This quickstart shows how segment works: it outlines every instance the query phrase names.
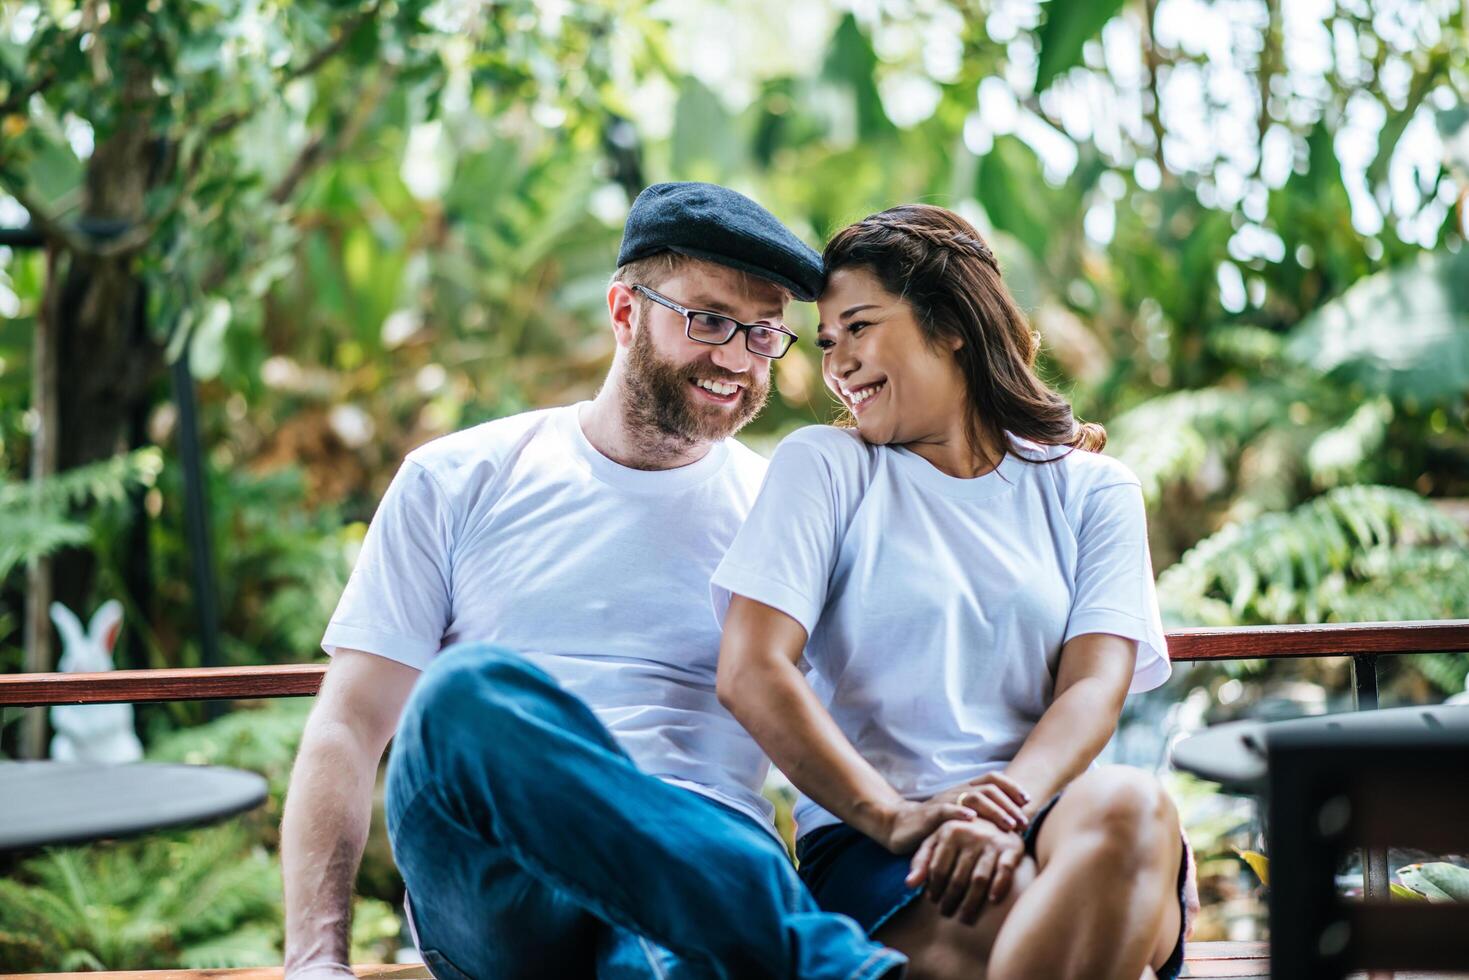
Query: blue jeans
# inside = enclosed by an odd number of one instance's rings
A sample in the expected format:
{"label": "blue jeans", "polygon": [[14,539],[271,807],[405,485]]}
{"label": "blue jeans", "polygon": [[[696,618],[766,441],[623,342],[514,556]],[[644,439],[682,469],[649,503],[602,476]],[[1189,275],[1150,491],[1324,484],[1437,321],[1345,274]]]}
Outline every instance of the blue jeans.
{"label": "blue jeans", "polygon": [[820,911],[777,841],[748,816],[639,770],[586,705],[517,654],[483,644],[460,644],[438,655],[409,698],[393,747],[387,781],[387,823],[393,851],[410,896],[421,949],[436,978],[483,980],[562,977],[793,978],[856,980],[901,976],[904,957],[870,941],[850,918]]}

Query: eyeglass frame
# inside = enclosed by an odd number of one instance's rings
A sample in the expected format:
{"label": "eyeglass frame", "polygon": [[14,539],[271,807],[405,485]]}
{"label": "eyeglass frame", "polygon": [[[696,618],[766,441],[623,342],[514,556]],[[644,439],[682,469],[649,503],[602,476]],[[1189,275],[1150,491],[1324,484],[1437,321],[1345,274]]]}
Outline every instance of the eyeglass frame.
{"label": "eyeglass frame", "polygon": [[[649,299],[684,316],[686,324],[686,335],[691,341],[712,346],[722,346],[727,344],[743,330],[747,352],[771,360],[781,359],[799,339],[798,335],[785,326],[766,323],[745,323],[726,314],[715,311],[690,309],[642,284],[632,284],[629,288],[644,295]],[[692,320],[697,314],[715,317],[735,323],[735,327],[725,340],[717,342],[692,337]],[[750,332],[754,327],[787,335],[791,340],[780,354],[770,355],[755,350],[749,346]]]}

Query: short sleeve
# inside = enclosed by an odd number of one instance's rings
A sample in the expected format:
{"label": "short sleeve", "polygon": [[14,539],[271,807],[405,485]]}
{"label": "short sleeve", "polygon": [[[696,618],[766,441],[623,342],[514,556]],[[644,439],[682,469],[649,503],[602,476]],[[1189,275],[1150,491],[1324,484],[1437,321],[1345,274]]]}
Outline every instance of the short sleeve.
{"label": "short sleeve", "polygon": [[358,649],[423,670],[438,652],[449,621],[451,606],[450,554],[453,528],[447,498],[434,477],[420,464],[408,459],[396,474],[373,517],[356,564],[321,642],[328,655],[340,648]]}
{"label": "short sleeve", "polygon": [[1130,694],[1153,689],[1166,681],[1171,674],[1148,548],[1145,509],[1140,487],[1130,481],[1094,488],[1085,497],[1081,512],[1073,599],[1063,643],[1086,633],[1107,633],[1138,641],[1138,652]]}
{"label": "short sleeve", "polygon": [[822,611],[839,544],[837,490],[833,469],[817,445],[797,434],[783,441],[773,456],[754,506],[711,579],[711,596],[717,621],[722,625],[732,594],[738,594],[780,610],[799,622],[809,637]]}

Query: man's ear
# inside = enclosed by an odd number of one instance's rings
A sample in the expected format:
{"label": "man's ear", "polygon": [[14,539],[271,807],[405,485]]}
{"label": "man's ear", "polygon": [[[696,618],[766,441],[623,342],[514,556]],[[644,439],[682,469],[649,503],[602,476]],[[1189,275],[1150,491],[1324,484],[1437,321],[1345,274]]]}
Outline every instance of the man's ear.
{"label": "man's ear", "polygon": [[607,299],[610,319],[616,341],[619,347],[631,347],[635,330],[633,319],[636,298],[630,287],[621,282],[613,282],[608,288]]}

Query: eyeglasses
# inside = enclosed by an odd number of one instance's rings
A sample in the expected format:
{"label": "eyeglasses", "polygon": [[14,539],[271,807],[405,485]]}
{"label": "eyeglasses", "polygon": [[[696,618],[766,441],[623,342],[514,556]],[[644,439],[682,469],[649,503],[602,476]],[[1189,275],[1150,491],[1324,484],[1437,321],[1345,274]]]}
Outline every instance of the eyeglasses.
{"label": "eyeglasses", "polygon": [[724,315],[707,311],[691,310],[641,284],[630,287],[655,302],[683,315],[686,320],[686,334],[691,340],[716,346],[726,344],[742,329],[745,333],[745,346],[751,353],[771,359],[780,359],[798,338],[796,334],[782,326],[761,323],[747,324]]}

